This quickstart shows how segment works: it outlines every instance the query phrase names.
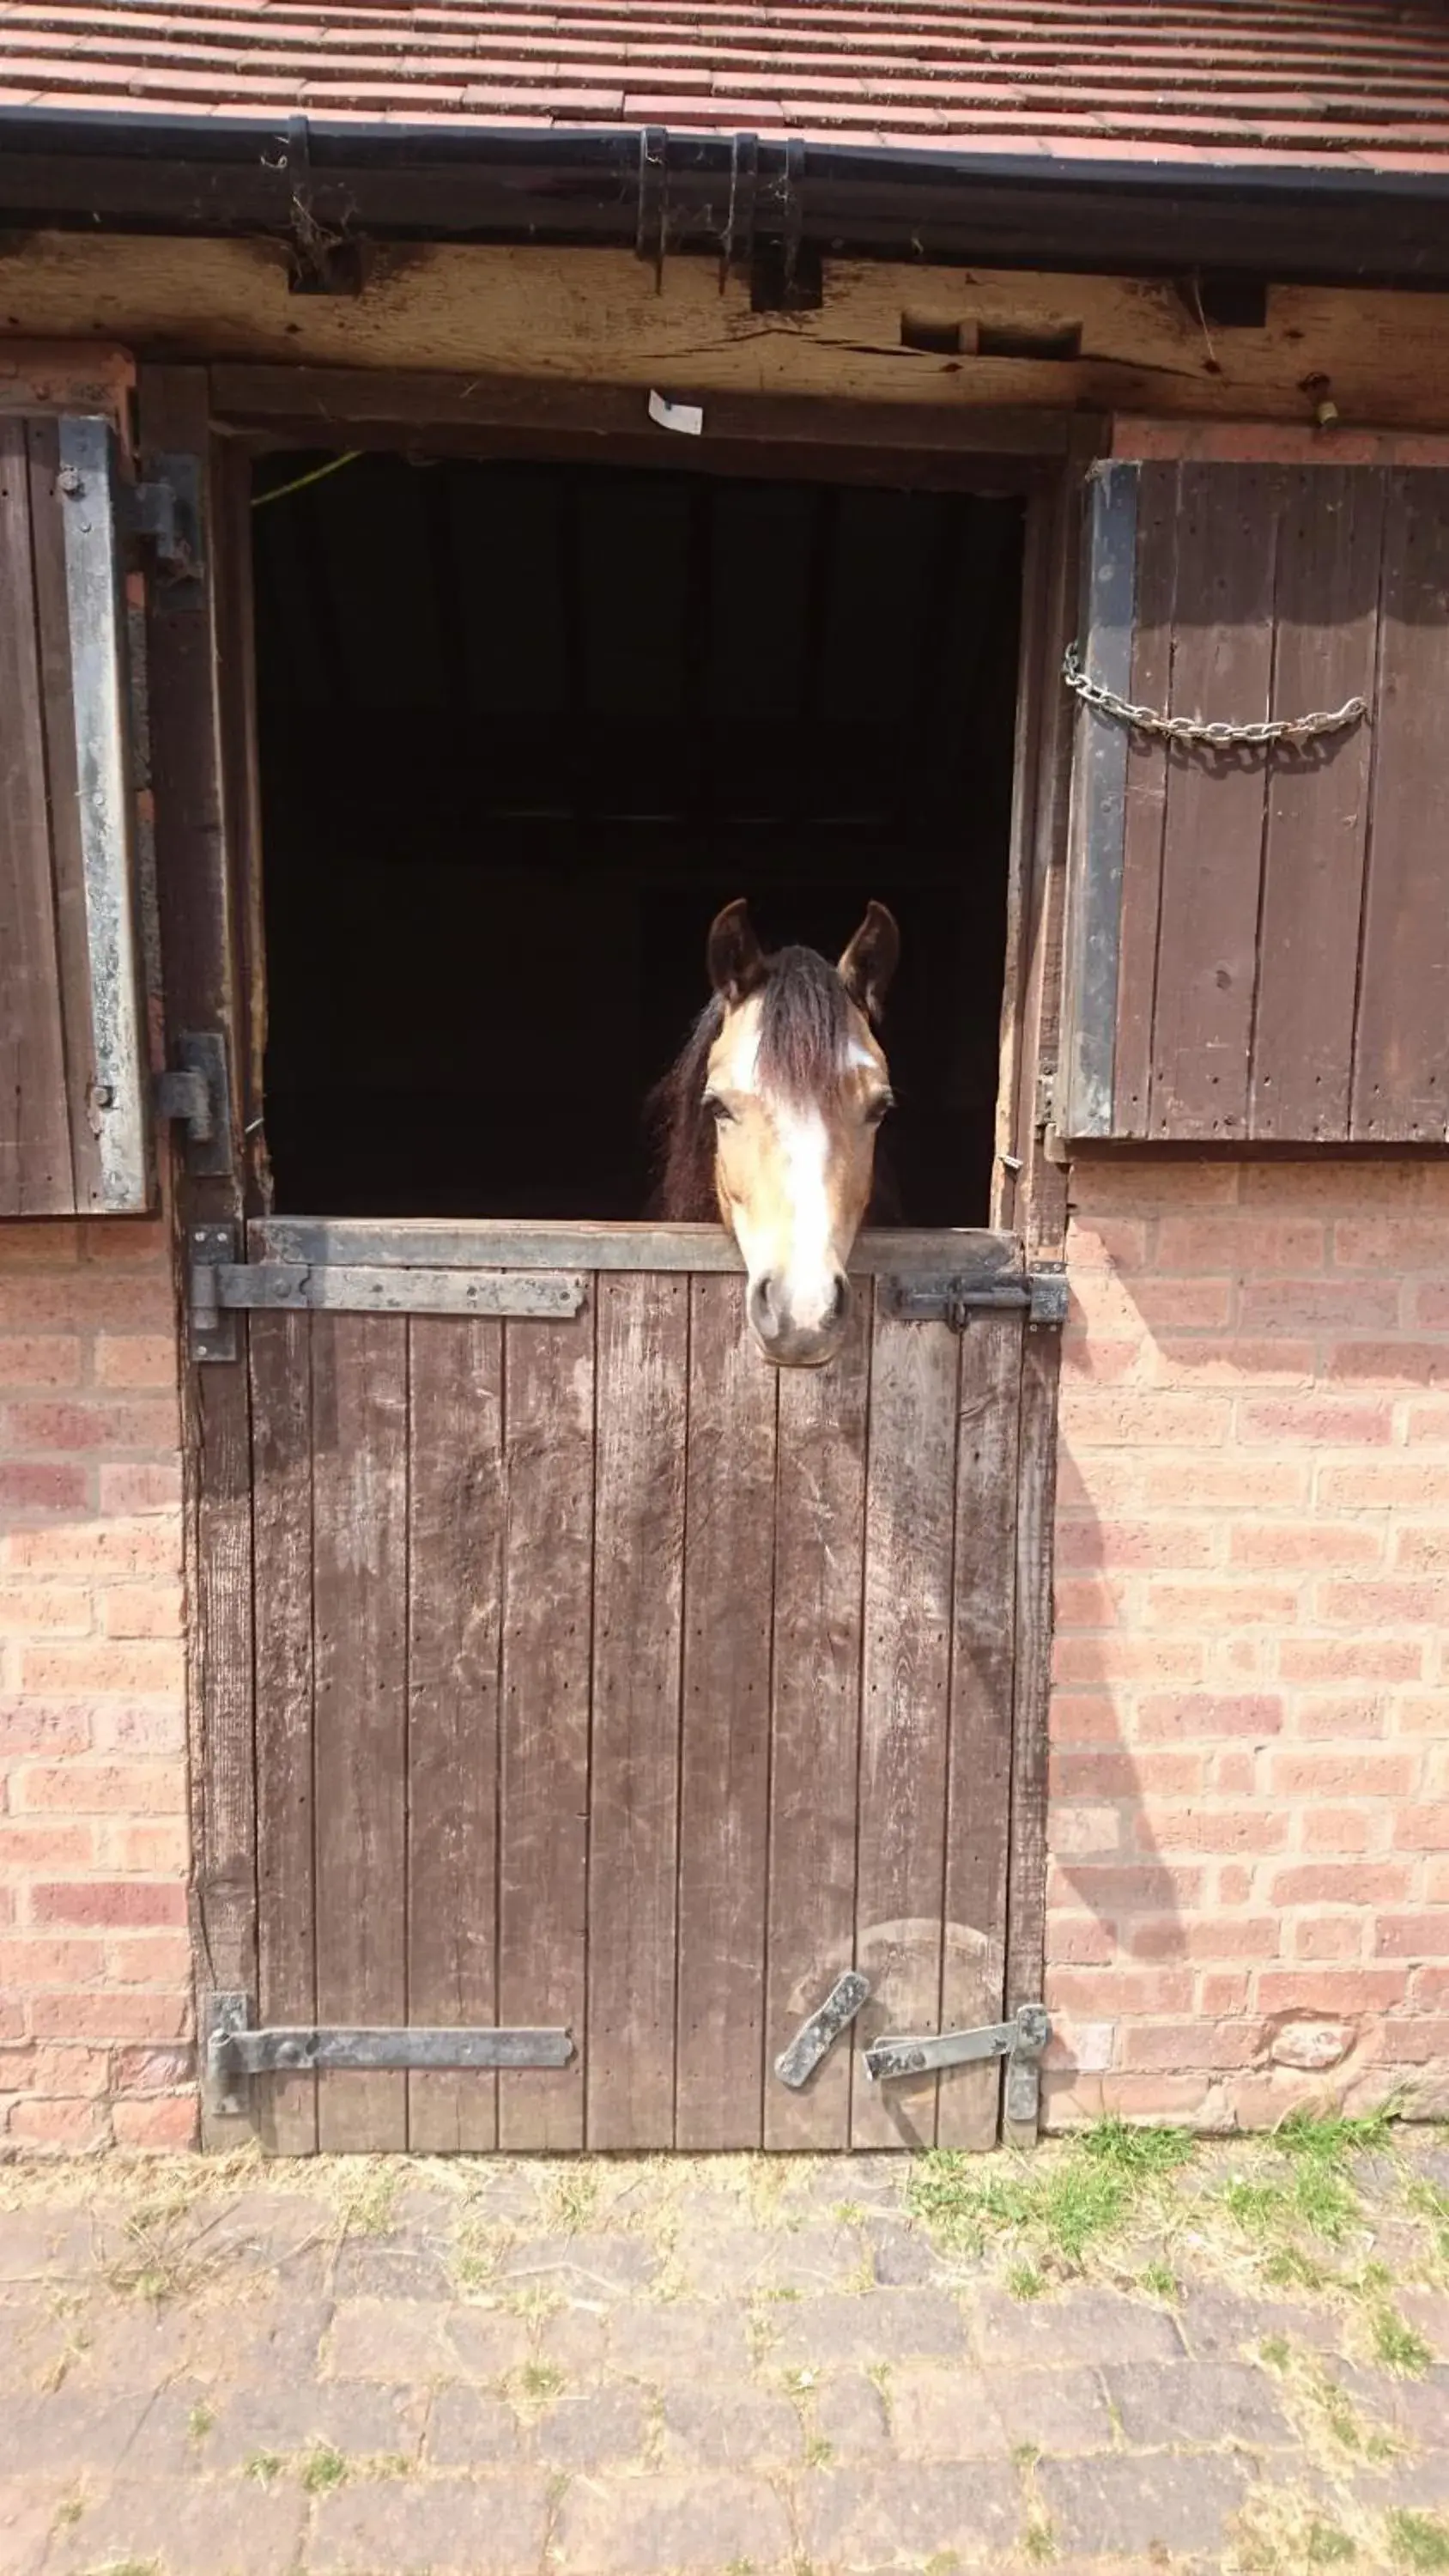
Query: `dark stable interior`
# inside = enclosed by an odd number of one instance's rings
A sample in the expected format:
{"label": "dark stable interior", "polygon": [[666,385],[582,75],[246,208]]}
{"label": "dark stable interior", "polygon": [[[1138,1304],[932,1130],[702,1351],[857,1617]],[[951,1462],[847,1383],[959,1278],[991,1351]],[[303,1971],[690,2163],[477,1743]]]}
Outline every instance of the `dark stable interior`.
{"label": "dark stable interior", "polygon": [[900,1221],[919,1225],[987,1222],[1001,1004],[1023,524],[1020,500],[590,464],[362,456],[290,494],[279,487],[318,466],[316,451],[261,461],[253,513],[267,969],[266,1131],[278,1210],[332,1215],[638,1218],[652,1178],[642,1105],[706,999],[705,932],[718,906],[744,893],[767,945],[798,939],[836,956],[873,895],[897,912],[903,955],[883,1029],[898,1106],[885,1131]]}

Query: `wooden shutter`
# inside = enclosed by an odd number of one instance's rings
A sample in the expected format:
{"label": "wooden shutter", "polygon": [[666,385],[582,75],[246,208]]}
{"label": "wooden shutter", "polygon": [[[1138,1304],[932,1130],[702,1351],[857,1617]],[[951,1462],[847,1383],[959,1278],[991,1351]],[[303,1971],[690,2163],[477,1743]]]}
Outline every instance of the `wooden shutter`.
{"label": "wooden shutter", "polygon": [[119,456],[114,426],[97,412],[6,408],[0,415],[0,1216],[140,1212],[149,1203],[144,1049],[130,762],[125,606],[118,539]]}
{"label": "wooden shutter", "polygon": [[1230,723],[1334,710],[1361,696],[1365,716],[1306,745],[1222,752],[1172,745],[1086,706],[1078,714],[1072,797],[1072,890],[1057,1123],[1064,1136],[1183,1141],[1445,1141],[1449,1131],[1449,466],[1336,462],[1330,441],[1304,461],[1112,460],[1092,469],[1079,652],[1086,674],[1135,704]]}

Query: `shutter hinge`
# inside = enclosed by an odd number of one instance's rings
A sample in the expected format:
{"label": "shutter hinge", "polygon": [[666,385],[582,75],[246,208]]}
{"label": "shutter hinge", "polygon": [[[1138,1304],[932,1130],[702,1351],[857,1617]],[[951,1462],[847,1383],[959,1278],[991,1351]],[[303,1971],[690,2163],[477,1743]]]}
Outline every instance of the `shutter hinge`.
{"label": "shutter hinge", "polygon": [[204,1998],[204,2091],[210,2114],[235,2117],[245,2108],[239,2086],[262,2075],[336,2071],[461,2071],[566,2067],[576,2054],[571,2033],[565,2028],[518,2028],[478,2026],[468,2028],[310,2026],[257,2028],[251,1998],[243,1993],[214,1993]]}
{"label": "shutter hinge", "polygon": [[176,1043],[177,1066],[155,1077],[154,1104],[158,1120],[178,1123],[183,1130],[186,1167],[194,1175],[229,1176],[233,1170],[231,1103],[225,1039],[217,1032],[183,1032]]}
{"label": "shutter hinge", "polygon": [[151,541],[158,559],[179,580],[199,578],[204,570],[199,457],[185,453],[163,453],[151,460],[154,470],[146,479],[123,489],[131,534]]}

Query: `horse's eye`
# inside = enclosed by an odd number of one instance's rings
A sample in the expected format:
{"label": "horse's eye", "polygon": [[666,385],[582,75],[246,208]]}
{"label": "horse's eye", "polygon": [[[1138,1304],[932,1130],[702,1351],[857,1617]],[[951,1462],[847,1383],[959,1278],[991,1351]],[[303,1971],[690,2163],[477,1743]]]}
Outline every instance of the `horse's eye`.
{"label": "horse's eye", "polygon": [[865,1113],[867,1124],[874,1127],[879,1125],[895,1104],[893,1094],[886,1092],[873,1098],[868,1105]]}
{"label": "horse's eye", "polygon": [[728,1123],[734,1114],[717,1094],[707,1093],[703,1096],[703,1106],[706,1113],[718,1124]]}

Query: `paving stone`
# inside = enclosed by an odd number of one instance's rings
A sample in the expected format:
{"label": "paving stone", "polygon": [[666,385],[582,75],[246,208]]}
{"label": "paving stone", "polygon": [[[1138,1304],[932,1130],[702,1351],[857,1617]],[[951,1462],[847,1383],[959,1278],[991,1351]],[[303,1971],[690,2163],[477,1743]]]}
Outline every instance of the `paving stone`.
{"label": "paving stone", "polygon": [[409,2300],[451,2298],[456,2293],[450,2265],[440,2249],[395,2241],[360,2238],[346,2241],[337,2254],[333,2272],[333,2290],[339,2301],[360,2297]]}
{"label": "paving stone", "polygon": [[1250,2480],[1246,2465],[1230,2456],[1120,2456],[1069,2462],[1042,2461],[1035,2471],[1035,2488],[1059,2546],[1087,2555],[1117,2553],[1149,2560],[1152,2551],[1214,2551],[1222,2546],[1228,2521],[1241,2505]]}
{"label": "paving stone", "polygon": [[318,2501],[304,2563],[322,2576],[450,2576],[518,2576],[541,2560],[548,2515],[546,2479],[542,2471],[524,2470],[505,2476],[378,2480],[345,2484]]}
{"label": "paving stone", "polygon": [[853,2571],[905,2565],[917,2570],[925,2560],[953,2552],[962,2563],[999,2564],[1001,2554],[1012,2547],[1023,2521],[1019,2482],[1009,2464],[965,2462],[944,2465],[914,2464],[827,2469],[805,2476],[797,2488],[797,2511],[805,2557],[813,2563]]}
{"label": "paving stone", "polygon": [[334,2378],[378,2379],[392,2384],[405,2378],[426,2381],[445,2372],[447,2355],[442,2331],[448,2312],[435,2300],[340,2300],[334,2313],[324,2355],[324,2370]]}
{"label": "paving stone", "polygon": [[78,2348],[77,2320],[57,2311],[53,2296],[27,2289],[0,2296],[0,2391],[41,2390],[52,2372],[64,2369]]}
{"label": "paving stone", "polygon": [[149,2401],[141,2391],[99,2398],[67,2384],[54,2393],[13,2395],[0,2410],[0,2477],[26,2475],[79,2477],[87,2473],[113,2473],[140,2427]]}
{"label": "paving stone", "polygon": [[259,2188],[246,2190],[218,2208],[200,2207],[194,2214],[188,2241],[198,2252],[225,2257],[228,2263],[267,2271],[290,2267],[299,2255],[325,2249],[335,2237],[337,2222],[326,2202],[314,2196]]}
{"label": "paving stone", "polygon": [[838,2224],[821,2223],[795,2230],[763,2230],[745,2225],[719,2230],[675,2251],[693,2291],[699,2296],[768,2294],[773,2291],[811,2293],[860,2285],[867,2254],[855,2230]]}
{"label": "paving stone", "polygon": [[1280,2335],[1313,2348],[1337,2350],[1341,2339],[1341,2318],[1331,2309],[1255,2298],[1212,2286],[1188,2289],[1178,2312],[1179,2329],[1190,2352],[1201,2359],[1253,2358],[1265,2337]]}
{"label": "paving stone", "polygon": [[941,2280],[947,2268],[927,2233],[902,2223],[886,2220],[871,2220],[863,2230],[865,2245],[877,2283],[887,2286],[901,2286]]}
{"label": "paving stone", "polygon": [[782,2304],[771,2317],[777,2331],[771,2358],[780,2365],[896,2363],[954,2357],[966,2350],[965,2326],[959,2307],[944,2292],[928,2289],[881,2289],[866,2295],[834,2294]]}
{"label": "paving stone", "polygon": [[1003,2427],[1011,2450],[1029,2442],[1043,2454],[1075,2455],[1113,2447],[1114,2425],[1098,2373],[1074,2368],[1051,2370],[1037,2368],[990,2373],[987,2380],[988,2397]]}
{"label": "paving stone", "polygon": [[1295,2442],[1266,2372],[1235,2362],[1185,2361],[1170,2365],[1107,2365],[1102,2375],[1128,2444],[1149,2445],[1235,2443],[1277,2448]]}
{"label": "paving stone", "polygon": [[570,2576],[686,2576],[716,2576],[732,2562],[748,2561],[761,2575],[789,2558],[792,2532],[783,2503],[768,2484],[757,2478],[706,2475],[577,2481],[569,2486],[558,2507],[551,2542],[551,2561]]}
{"label": "paving stone", "polygon": [[209,2464],[205,2437],[193,2427],[212,2422],[214,2391],[210,2383],[180,2378],[150,2397],[135,2435],[126,2448],[122,2465],[126,2479],[195,2477]]}
{"label": "paving stone", "polygon": [[610,2319],[608,2353],[609,2365],[619,2373],[663,2382],[679,2378],[742,2378],[751,2366],[745,2311],[684,2300],[676,2302],[617,2308]]}
{"label": "paving stone", "polygon": [[417,2459],[427,2407],[427,2391],[421,2386],[386,2386],[368,2382],[306,2382],[246,2388],[217,2400],[215,2424],[194,2448],[209,2470],[241,2468],[256,2452],[298,2453],[317,2443],[328,2443],[349,2460],[382,2457]]}
{"label": "paving stone", "polygon": [[90,2275],[97,2268],[97,2233],[88,2217],[83,2214],[27,2210],[0,2213],[0,2282],[17,2283],[66,2279]]}
{"label": "paving stone", "polygon": [[498,2396],[465,2386],[451,2385],[436,2392],[428,2417],[425,2446],[429,2466],[464,2470],[521,2463],[525,2455],[524,2438],[515,2410]]}
{"label": "paving stone", "polygon": [[789,2399],[750,2387],[678,2387],[664,2394],[662,2422],[662,2455],[666,2467],[680,2467],[695,2463],[707,2468],[767,2468],[798,2461],[803,2447],[799,2414]]}
{"label": "paving stone", "polygon": [[500,2379],[523,2364],[533,2348],[529,2322],[506,2311],[464,2303],[447,2308],[438,2319],[440,2361],[437,2366],[443,2374],[485,2381]]}
{"label": "paving stone", "polygon": [[1395,2294],[1395,2304],[1402,2315],[1428,2342],[1441,2362],[1449,2362],[1449,2292],[1424,2288],[1406,2288]]}
{"label": "paving stone", "polygon": [[[262,2379],[276,2377],[289,2379],[316,2375],[323,2343],[334,2320],[335,2308],[331,2295],[297,2295],[285,2286],[248,2302],[228,2306],[222,2316],[205,2318],[209,2343],[224,2363],[239,2375],[247,2371]],[[381,2375],[391,2378],[408,2375],[402,2364]]]}
{"label": "paving stone", "polygon": [[393,2225],[390,2233],[400,2242],[422,2242],[431,2245],[451,2246],[463,2205],[461,2192],[423,2184],[404,2185],[398,2192],[393,2203]]}
{"label": "paving stone", "polygon": [[895,2153],[826,2157],[802,2174],[791,2195],[802,2203],[833,2212],[839,2208],[866,2208],[878,2213],[904,2209],[912,2159]]}
{"label": "paving stone", "polygon": [[534,2455],[550,2467],[582,2471],[641,2457],[648,2432],[648,2413],[641,2393],[633,2387],[617,2387],[583,2394],[560,2396],[536,2422],[531,2435]]}
{"label": "paving stone", "polygon": [[74,2321],[87,2346],[76,2367],[77,2380],[97,2391],[155,2391],[182,2375],[208,2381],[231,2369],[237,2356],[230,2328],[218,2329],[213,2321],[184,2300],[157,2309],[140,2300],[109,2297],[90,2304],[83,2320]]}
{"label": "paving stone", "polygon": [[148,2568],[154,2561],[168,2576],[276,2576],[295,2562],[306,2516],[307,2499],[299,2486],[281,2483],[267,2489],[237,2481],[178,2480],[114,2483],[70,2526],[54,2535],[46,2576],[69,2576],[137,2561]]}
{"label": "paving stone", "polygon": [[541,2319],[536,2332],[536,2350],[539,2358],[551,2363],[572,2381],[593,2378],[603,2369],[608,2350],[609,2334],[607,2317],[598,2311],[572,2306]]}
{"label": "paving stone", "polygon": [[882,2391],[865,2374],[838,2374],[823,2381],[816,2392],[814,2418],[817,2431],[843,2459],[860,2458],[889,2452],[893,2446],[887,2403]]}
{"label": "paving stone", "polygon": [[993,2287],[984,2287],[970,2305],[976,2345],[987,2367],[1018,2362],[1047,2366],[1098,2362],[1106,2353],[1121,2361],[1181,2360],[1184,2346],[1174,2321],[1160,2310],[1108,2291],[1080,2290],[1049,2299],[1020,2301]]}
{"label": "paving stone", "polygon": [[893,2374],[890,2385],[891,2418],[895,2447],[903,2456],[915,2459],[951,2460],[1004,2458],[1009,2448],[1008,2437],[991,2402],[986,2375],[970,2367],[951,2369],[910,2369]]}
{"label": "paving stone", "polygon": [[1437,2447],[1414,2460],[1396,2461],[1388,2470],[1386,2479],[1376,2481],[1371,2491],[1365,2481],[1359,2499],[1375,2512],[1391,2507],[1435,2511],[1449,2505],[1449,2448],[1441,2431]]}
{"label": "paving stone", "polygon": [[1392,2409],[1394,2422],[1413,2440],[1425,2445],[1449,2450],[1449,2366],[1437,2365],[1420,2380],[1404,2380],[1396,2383],[1393,2390]]}
{"label": "paving stone", "polygon": [[0,2576],[38,2576],[47,2548],[58,2497],[47,2497],[32,2483],[0,2481]]}
{"label": "paving stone", "polygon": [[564,2297],[614,2297],[647,2288],[659,2270],[660,2258],[656,2250],[642,2239],[625,2236],[581,2233],[573,2236],[540,2236],[506,2249],[499,2262],[499,2277],[517,2283],[544,2286]]}

